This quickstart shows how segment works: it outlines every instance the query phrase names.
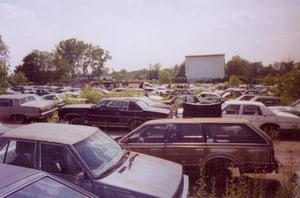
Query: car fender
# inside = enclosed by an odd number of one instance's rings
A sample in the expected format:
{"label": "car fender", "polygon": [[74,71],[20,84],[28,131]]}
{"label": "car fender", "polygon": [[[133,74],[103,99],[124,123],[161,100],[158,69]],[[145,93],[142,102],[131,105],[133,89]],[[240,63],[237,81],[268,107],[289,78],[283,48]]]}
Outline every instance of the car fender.
{"label": "car fender", "polygon": [[205,166],[209,161],[220,158],[226,159],[234,162],[238,167],[240,172],[242,173],[243,171],[243,167],[239,160],[235,157],[231,155],[225,154],[212,154],[214,155],[210,155],[204,158],[202,164],[204,168]]}

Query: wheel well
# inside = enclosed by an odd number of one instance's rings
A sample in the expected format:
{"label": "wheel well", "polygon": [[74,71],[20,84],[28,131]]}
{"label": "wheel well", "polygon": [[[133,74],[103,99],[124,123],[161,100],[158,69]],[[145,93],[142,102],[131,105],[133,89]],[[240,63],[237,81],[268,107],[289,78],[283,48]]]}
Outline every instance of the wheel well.
{"label": "wheel well", "polygon": [[131,118],[129,121],[130,124],[135,121],[139,121],[144,122],[146,121],[142,118],[138,117],[136,118]]}
{"label": "wheel well", "polygon": [[129,128],[129,129],[133,130],[134,129],[140,125],[137,126],[132,127],[134,126],[131,125],[135,122],[141,122],[141,124],[145,122],[145,120],[141,118],[131,118],[129,121],[129,126],[128,124]]}
{"label": "wheel well", "polygon": [[280,125],[279,125],[275,123],[265,123],[260,126],[261,129],[267,126],[274,126],[278,128],[280,128]]}
{"label": "wheel well", "polygon": [[214,157],[207,159],[203,165],[203,168],[204,170],[210,166],[215,165],[222,167],[220,166],[228,166],[225,168],[238,168],[240,173],[242,173],[243,172],[242,165],[236,160],[231,157],[227,156],[214,156]]}

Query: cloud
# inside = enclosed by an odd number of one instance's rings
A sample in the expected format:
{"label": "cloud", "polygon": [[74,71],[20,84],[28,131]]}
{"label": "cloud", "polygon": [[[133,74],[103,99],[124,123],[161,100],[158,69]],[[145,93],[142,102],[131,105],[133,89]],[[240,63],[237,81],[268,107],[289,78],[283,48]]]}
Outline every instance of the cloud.
{"label": "cloud", "polygon": [[1,24],[7,24],[11,22],[15,22],[22,21],[32,22],[36,20],[36,17],[33,11],[25,8],[22,8],[16,5],[5,3],[0,3],[0,20]]}

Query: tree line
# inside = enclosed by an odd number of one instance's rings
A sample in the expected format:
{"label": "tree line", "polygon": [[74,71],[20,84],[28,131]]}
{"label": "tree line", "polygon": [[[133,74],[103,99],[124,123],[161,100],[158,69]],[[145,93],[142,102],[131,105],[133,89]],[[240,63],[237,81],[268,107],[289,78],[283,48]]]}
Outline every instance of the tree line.
{"label": "tree line", "polygon": [[[34,50],[23,58],[22,64],[16,66],[12,75],[8,73],[9,66],[8,62],[9,52],[8,47],[2,39],[0,34],[0,92],[6,89],[9,85],[13,86],[18,85],[25,85],[29,82],[40,85],[57,83],[68,84],[73,80],[81,76],[99,76],[102,74],[109,74],[117,81],[134,79],[139,80],[145,80],[159,84],[182,83],[188,82],[185,75],[185,66],[184,62],[169,68],[162,68],[161,64],[159,63],[149,65],[149,68],[130,72],[123,69],[119,71],[115,71],[109,72],[109,69],[105,67],[105,63],[112,58],[108,51],[103,49],[99,46],[72,38],[59,42],[51,52],[46,51]],[[218,82],[228,82],[229,85],[250,84],[276,85],[276,94],[279,95],[296,99],[300,98],[300,63],[292,60],[274,63],[266,66],[259,62],[251,62],[236,55],[231,58],[225,65],[225,73],[226,77],[223,79],[217,79]]]}

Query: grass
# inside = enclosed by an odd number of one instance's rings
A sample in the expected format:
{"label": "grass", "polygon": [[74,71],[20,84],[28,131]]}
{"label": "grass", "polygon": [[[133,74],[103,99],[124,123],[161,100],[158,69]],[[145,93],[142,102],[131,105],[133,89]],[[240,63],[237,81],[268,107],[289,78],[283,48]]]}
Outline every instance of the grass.
{"label": "grass", "polygon": [[239,177],[231,177],[227,179],[224,187],[216,185],[216,178],[209,178],[210,180],[211,186],[208,185],[207,178],[205,178],[203,169],[200,167],[200,175],[198,179],[195,183],[191,188],[191,198],[197,198],[208,197],[213,198],[217,197],[228,198],[263,198],[267,197],[276,198],[285,198],[300,197],[300,186],[296,183],[297,177],[295,173],[295,169],[294,164],[295,160],[292,152],[290,152],[289,161],[287,165],[283,167],[281,173],[280,172],[281,177],[276,179],[267,178],[267,174],[254,174],[250,177],[247,175],[243,175]]}

